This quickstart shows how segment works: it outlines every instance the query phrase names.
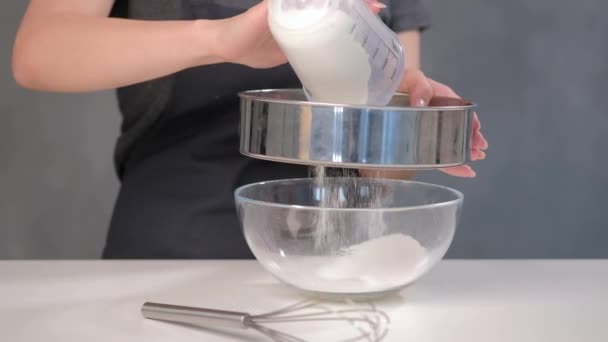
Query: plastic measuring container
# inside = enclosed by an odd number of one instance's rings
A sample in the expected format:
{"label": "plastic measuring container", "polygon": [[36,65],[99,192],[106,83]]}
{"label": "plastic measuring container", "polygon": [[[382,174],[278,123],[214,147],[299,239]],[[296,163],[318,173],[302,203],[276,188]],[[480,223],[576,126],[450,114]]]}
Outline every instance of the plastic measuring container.
{"label": "plastic measuring container", "polygon": [[405,63],[404,49],[397,35],[374,14],[364,0],[270,0],[269,15],[269,23],[272,34],[287,56],[293,68],[301,81],[308,99],[315,102],[383,106],[389,102],[397,89],[403,74]]}

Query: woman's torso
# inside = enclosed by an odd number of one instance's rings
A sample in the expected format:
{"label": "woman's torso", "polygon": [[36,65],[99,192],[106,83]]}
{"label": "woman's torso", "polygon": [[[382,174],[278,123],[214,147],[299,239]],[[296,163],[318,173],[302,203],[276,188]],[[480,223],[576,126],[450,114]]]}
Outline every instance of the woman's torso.
{"label": "woman's torso", "polygon": [[[112,219],[104,256],[108,258],[248,258],[252,256],[241,234],[234,207],[233,190],[240,185],[270,179],[305,177],[308,171],[306,167],[255,160],[239,154],[238,124],[239,120],[238,91],[257,89],[299,87],[299,82],[292,69],[287,65],[271,69],[259,70],[232,64],[219,64],[190,69],[159,79],[119,89],[118,96],[123,122],[121,134],[116,147],[115,162],[122,184]],[[238,15],[260,1],[251,0],[192,0],[172,1],[150,0],[118,0],[112,15],[145,20],[217,19]]]}

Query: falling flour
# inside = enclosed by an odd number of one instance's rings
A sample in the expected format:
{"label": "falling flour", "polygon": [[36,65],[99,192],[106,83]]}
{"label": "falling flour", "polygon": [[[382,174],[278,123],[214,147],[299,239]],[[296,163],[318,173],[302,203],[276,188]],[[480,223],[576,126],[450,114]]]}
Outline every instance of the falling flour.
{"label": "falling flour", "polygon": [[[386,229],[381,210],[366,210],[370,209],[380,209],[383,203],[382,181],[371,181],[359,178],[355,170],[346,169],[328,168],[321,166],[316,166],[312,172],[314,177],[314,183],[317,199],[317,206],[321,208],[318,213],[312,236],[316,251],[322,251],[333,250],[337,252],[346,244],[350,244],[351,240],[362,241],[375,238],[383,235]],[[364,209],[356,212],[340,210],[342,209]]]}

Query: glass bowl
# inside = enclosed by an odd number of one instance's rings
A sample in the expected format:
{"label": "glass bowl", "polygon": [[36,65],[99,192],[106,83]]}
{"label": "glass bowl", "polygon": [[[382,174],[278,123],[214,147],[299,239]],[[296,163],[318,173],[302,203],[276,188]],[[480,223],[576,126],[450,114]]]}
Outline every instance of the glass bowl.
{"label": "glass bowl", "polygon": [[463,200],[462,193],[446,187],[418,182],[369,178],[329,178],[320,183],[313,178],[261,182],[240,187],[235,192],[237,210],[246,240],[254,255],[265,268],[282,282],[303,290],[324,294],[356,295],[361,294],[377,294],[399,290],[415,281],[428,271],[444,256],[452,241],[459,218]]}

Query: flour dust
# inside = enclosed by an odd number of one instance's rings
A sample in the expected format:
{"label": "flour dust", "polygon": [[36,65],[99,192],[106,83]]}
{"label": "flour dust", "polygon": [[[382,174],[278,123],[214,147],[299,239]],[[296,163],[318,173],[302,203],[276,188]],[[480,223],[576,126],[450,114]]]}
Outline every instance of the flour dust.
{"label": "flour dust", "polygon": [[[384,186],[381,180],[373,180],[360,178],[357,170],[317,166],[311,171],[314,178],[314,185],[316,205],[321,208],[313,232],[315,249],[324,251],[331,250],[339,252],[346,246],[382,236],[386,230],[386,225],[383,219],[382,211],[372,209],[379,209],[385,204],[384,195]],[[362,209],[360,210],[341,210],[343,209]]]}

